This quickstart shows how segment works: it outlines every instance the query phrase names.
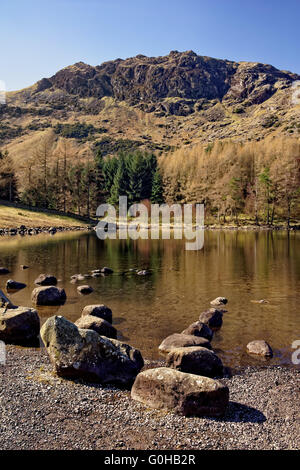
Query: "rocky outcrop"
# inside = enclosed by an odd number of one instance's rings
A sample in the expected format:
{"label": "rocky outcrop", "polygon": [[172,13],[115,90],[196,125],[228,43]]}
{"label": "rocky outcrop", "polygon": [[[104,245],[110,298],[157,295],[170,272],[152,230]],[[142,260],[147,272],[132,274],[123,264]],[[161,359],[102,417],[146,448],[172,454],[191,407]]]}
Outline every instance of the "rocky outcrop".
{"label": "rocky outcrop", "polygon": [[254,340],[247,344],[247,352],[251,354],[267,357],[271,357],[273,356],[273,352],[271,347],[266,341],[262,340]]}
{"label": "rocky outcrop", "polygon": [[0,308],[0,339],[6,343],[21,344],[25,344],[31,341],[36,340],[39,334],[40,322],[38,314],[36,310],[28,307],[17,307],[8,309],[5,313],[2,313]]}
{"label": "rocky outcrop", "polygon": [[140,370],[140,361],[136,359],[136,355],[129,345],[125,348],[123,343],[101,336],[93,330],[79,328],[74,324],[60,316],[53,316],[46,321],[41,330],[41,336],[49,355],[50,360],[54,367],[57,374],[62,377],[81,378],[90,381],[105,383],[113,383],[125,386],[131,385]]}
{"label": "rocky outcrop", "polygon": [[295,74],[280,71],[269,65],[254,63],[238,63],[226,60],[220,60],[198,55],[192,51],[181,52],[173,51],[169,55],[162,57],[148,57],[141,55],[123,60],[119,59],[107,62],[95,67],[80,62],[61,70],[49,79],[39,81],[37,91],[42,91],[49,88],[63,90],[69,94],[81,97],[93,97],[98,99],[107,96],[111,96],[120,101],[126,101],[133,105],[143,103],[156,103],[168,99],[176,98],[180,101],[165,102],[166,111],[172,114],[185,115],[193,112],[198,101],[205,100],[228,100],[236,102],[247,101],[251,104],[257,104],[266,100],[275,93],[277,88],[286,86],[299,77]]}
{"label": "rocky outcrop", "polygon": [[140,373],[137,377],[131,391],[131,397],[135,400],[142,403],[147,407],[159,409],[171,410],[181,415],[190,416],[202,416],[221,417],[225,414],[229,399],[229,391],[227,387],[218,381],[205,377],[184,373],[173,369],[162,367],[164,368],[149,369]]}
{"label": "rocky outcrop", "polygon": [[82,311],[82,316],[89,315],[103,319],[110,323],[112,323],[112,312],[110,308],[103,304],[100,304],[96,305],[89,305],[84,307]]}
{"label": "rocky outcrop", "polygon": [[75,323],[75,325],[79,327],[77,328],[90,329],[95,331],[100,335],[105,336],[109,338],[117,338],[117,331],[110,323],[103,319],[90,315],[85,315],[78,319]]}
{"label": "rocky outcrop", "polygon": [[55,286],[57,283],[57,279],[55,276],[48,274],[40,274],[36,280],[35,279],[35,284],[43,286]]}
{"label": "rocky outcrop", "polygon": [[223,376],[223,365],[221,360],[214,352],[202,347],[196,346],[198,347],[185,347],[172,349],[167,356],[166,361],[167,366],[183,372],[199,375],[210,377]]}
{"label": "rocky outcrop", "polygon": [[192,323],[189,327],[184,330],[183,330],[181,334],[188,335],[192,335],[205,338],[209,341],[211,341],[213,337],[213,333],[211,329],[203,322],[199,321]]}
{"label": "rocky outcrop", "polygon": [[186,348],[190,347],[199,346],[204,347],[211,350],[211,345],[208,339],[193,335],[189,335],[176,333],[169,336],[162,341],[158,348],[161,353],[168,354],[172,350],[178,348],[186,347]]}
{"label": "rocky outcrop", "polygon": [[35,305],[40,306],[63,305],[66,300],[66,294],[64,289],[58,288],[54,286],[45,286],[43,287],[39,287],[34,289],[32,293],[32,303]]}

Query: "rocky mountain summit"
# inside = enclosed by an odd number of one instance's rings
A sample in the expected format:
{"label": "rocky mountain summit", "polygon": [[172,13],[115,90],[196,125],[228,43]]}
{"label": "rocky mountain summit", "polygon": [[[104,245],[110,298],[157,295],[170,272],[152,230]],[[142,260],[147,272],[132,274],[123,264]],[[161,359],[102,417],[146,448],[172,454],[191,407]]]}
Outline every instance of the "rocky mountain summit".
{"label": "rocky mountain summit", "polygon": [[[44,78],[29,88],[7,94],[7,104],[0,106],[0,147],[7,144],[13,155],[20,155],[20,143],[23,151],[24,142],[30,147],[30,141],[37,137],[37,132],[48,132],[60,126],[56,133],[74,139],[81,145],[89,140],[89,146],[99,146],[104,154],[113,153],[125,147],[135,148],[139,147],[162,151],[201,141],[205,142],[226,138],[242,140],[258,140],[270,134],[299,134],[299,104],[292,99],[299,75],[286,71],[281,71],[270,65],[256,63],[221,60],[198,55],[192,51],[181,52],[173,51],[163,57],[148,57],[141,55],[123,60],[118,59],[94,66],[80,62],[62,69],[50,78]],[[89,126],[73,132],[66,131],[62,126]]]}
{"label": "rocky mountain summit", "polygon": [[152,112],[162,100],[177,98],[177,104],[164,108],[171,114],[186,114],[202,109],[205,101],[216,100],[231,103],[259,104],[267,100],[278,90],[290,87],[293,81],[300,79],[298,75],[287,72],[280,71],[270,65],[243,62],[239,63],[199,56],[192,51],[182,52],[172,51],[168,56],[155,58],[141,55],[124,60],[120,59],[110,61],[94,67],[82,62],[77,63],[61,70],[49,79],[45,78],[37,83],[34,90],[29,90],[28,101],[34,101],[38,98],[45,99],[45,91],[52,94],[59,90],[80,98],[92,98],[101,99],[105,97],[112,97],[119,101],[125,101],[132,105],[140,105],[146,111]]}

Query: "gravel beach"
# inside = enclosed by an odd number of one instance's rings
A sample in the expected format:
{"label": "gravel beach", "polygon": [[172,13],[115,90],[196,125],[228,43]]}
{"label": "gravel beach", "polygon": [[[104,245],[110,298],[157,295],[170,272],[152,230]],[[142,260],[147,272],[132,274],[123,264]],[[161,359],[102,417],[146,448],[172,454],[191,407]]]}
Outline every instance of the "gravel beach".
{"label": "gravel beach", "polygon": [[[100,385],[62,380],[54,375],[45,350],[7,346],[7,362],[5,366],[0,366],[0,450],[35,449],[83,449],[104,449],[108,450],[117,449],[162,449],[166,450],[231,449],[300,449],[300,402],[299,398],[300,378],[299,371],[280,367],[260,367],[244,369],[230,378],[221,379],[230,387],[230,404],[226,415],[223,419],[199,418],[188,418],[161,411],[147,409],[140,404],[131,400],[129,391]],[[146,362],[146,368],[155,367],[164,364]]]}

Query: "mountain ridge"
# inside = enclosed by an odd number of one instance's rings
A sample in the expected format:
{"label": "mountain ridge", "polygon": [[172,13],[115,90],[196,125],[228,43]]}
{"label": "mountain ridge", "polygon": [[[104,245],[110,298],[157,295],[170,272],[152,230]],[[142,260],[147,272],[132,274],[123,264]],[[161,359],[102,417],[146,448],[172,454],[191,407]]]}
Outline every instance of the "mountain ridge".
{"label": "mountain ridge", "polygon": [[300,99],[295,104],[292,99],[294,83],[300,80],[300,75],[277,69],[271,65],[254,62],[238,62],[201,56],[192,51],[181,52],[171,51],[167,56],[149,57],[140,54],[135,57],[108,61],[96,66],[79,62],[61,69],[51,77],[42,79],[30,87],[19,91],[7,93],[7,104],[0,106],[0,146],[8,149],[15,162],[24,161],[29,150],[43,134],[54,134],[54,139],[64,138],[65,133],[56,134],[57,126],[81,126],[92,130],[84,136],[71,132],[67,137],[73,139],[83,155],[89,150],[100,149],[107,155],[123,148],[137,148],[165,152],[172,148],[177,148],[195,143],[226,139],[232,139],[240,141],[259,140],[271,135],[287,135],[300,136]]}

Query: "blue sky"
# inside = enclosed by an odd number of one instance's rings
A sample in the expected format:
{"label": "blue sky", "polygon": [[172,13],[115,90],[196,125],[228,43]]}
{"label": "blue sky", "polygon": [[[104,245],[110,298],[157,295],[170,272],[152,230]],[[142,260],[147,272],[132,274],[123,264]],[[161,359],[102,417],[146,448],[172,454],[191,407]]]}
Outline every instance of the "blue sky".
{"label": "blue sky", "polygon": [[34,83],[41,78],[50,76],[63,67],[81,60],[94,66],[107,60],[130,57],[139,54],[154,56],[167,54],[172,50],[194,50],[197,54],[233,60],[258,61],[271,64],[281,69],[300,73],[299,34],[300,0],[122,0],[0,0],[0,23],[1,59],[0,80],[4,80],[8,90],[21,89]]}

